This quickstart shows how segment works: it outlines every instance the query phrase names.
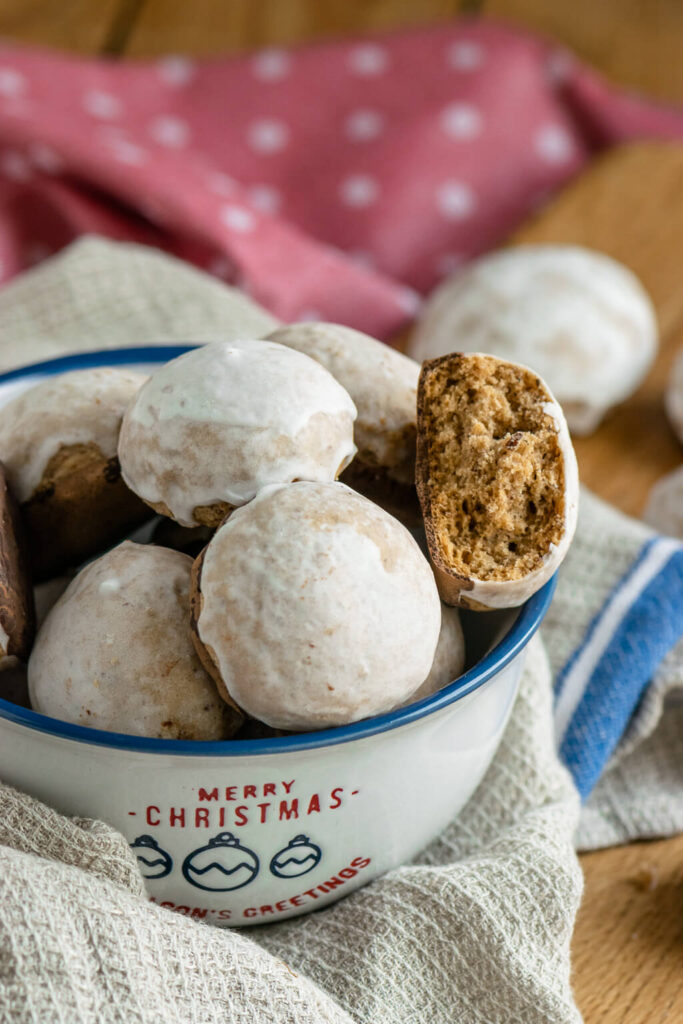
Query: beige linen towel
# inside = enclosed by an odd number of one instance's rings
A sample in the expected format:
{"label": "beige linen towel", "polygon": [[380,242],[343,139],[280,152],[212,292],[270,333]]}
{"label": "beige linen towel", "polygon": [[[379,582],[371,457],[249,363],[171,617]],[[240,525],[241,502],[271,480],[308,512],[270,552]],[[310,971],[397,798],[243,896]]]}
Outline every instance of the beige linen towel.
{"label": "beige linen towel", "polygon": [[[570,777],[555,756],[552,720],[551,668],[540,640],[531,643],[520,689],[503,741],[482,784],[459,817],[419,858],[321,912],[247,932],[220,931],[147,903],[134,857],[122,836],[103,823],[68,819],[7,787],[0,787],[0,1024],[85,1024],[183,1022],[414,1024],[565,1024],[581,1021],[570,991],[569,943],[581,891],[581,876],[573,846],[580,805]],[[268,332],[273,320],[237,293],[172,259],[140,247],[87,238],[0,291],[0,367],[4,368],[70,351]],[[583,813],[579,836],[589,846],[683,826],[680,786],[683,741],[673,735],[682,711],[664,711],[667,695],[682,681],[681,652],[667,659],[631,730]],[[544,635],[554,669],[560,665],[619,566],[604,556],[606,534],[617,553],[641,542],[641,527],[588,496]],[[678,780],[679,792],[674,807],[668,800]]]}
{"label": "beige linen towel", "polygon": [[0,787],[0,1023],[5,1024],[182,1024],[322,1024],[326,1022],[376,1024],[513,1024],[568,1024],[580,1021],[569,986],[569,943],[581,889],[581,876],[571,842],[579,804],[568,775],[555,758],[551,735],[550,673],[541,644],[532,644],[517,703],[494,763],[462,815],[416,860],[319,913],[249,932],[221,931],[145,902],[135,859],[122,836],[102,823],[67,819],[7,787]]}

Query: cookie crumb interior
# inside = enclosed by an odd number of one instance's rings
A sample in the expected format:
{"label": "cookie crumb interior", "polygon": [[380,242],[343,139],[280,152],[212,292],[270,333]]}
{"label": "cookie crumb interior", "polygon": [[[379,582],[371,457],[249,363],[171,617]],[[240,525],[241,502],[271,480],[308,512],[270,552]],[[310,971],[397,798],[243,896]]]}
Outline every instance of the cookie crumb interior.
{"label": "cookie crumb interior", "polygon": [[565,515],[564,458],[558,442],[557,425],[552,414],[551,397],[537,376],[526,368],[481,355],[455,355],[437,363],[423,379],[423,429],[428,445],[427,467],[432,523],[445,562],[455,573],[484,580],[499,581],[519,579],[538,568],[551,545],[559,543],[563,533]]}

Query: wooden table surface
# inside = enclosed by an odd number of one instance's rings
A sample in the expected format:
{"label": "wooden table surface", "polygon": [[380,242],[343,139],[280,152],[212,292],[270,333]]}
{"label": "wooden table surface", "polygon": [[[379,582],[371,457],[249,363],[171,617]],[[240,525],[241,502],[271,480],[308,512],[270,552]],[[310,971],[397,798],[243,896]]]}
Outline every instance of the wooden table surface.
{"label": "wooden table surface", "polygon": [[[658,359],[640,389],[610,416],[592,436],[575,441],[581,479],[596,492],[630,514],[639,515],[652,482],[683,462],[683,451],[666,422],[661,401],[672,358],[683,345],[683,144],[638,144],[613,151],[597,162],[531,223],[516,233],[515,241],[577,243],[601,250],[628,265],[641,279],[654,299],[662,342]],[[683,835],[656,843],[640,843],[581,856],[586,888],[573,941],[573,982],[577,1001],[588,1024],[656,1024],[683,1020]]]}
{"label": "wooden table surface", "polygon": [[[182,52],[197,54],[228,53],[265,45],[304,41],[315,37],[367,32],[449,19],[456,13],[492,15],[554,36],[616,81],[673,102],[683,102],[683,0],[192,0],[33,0],[0,0],[0,36],[87,54],[145,56]],[[639,514],[652,480],[683,461],[683,453],[666,425],[661,406],[662,389],[674,351],[683,341],[683,146],[635,146],[606,156],[517,236],[516,240],[577,242],[605,250],[632,267],[642,278],[655,300],[663,338],[662,353],[643,387],[591,437],[576,444],[582,476],[592,488],[628,512]],[[587,1024],[662,1024],[683,1019],[683,836],[582,855],[586,886],[573,944],[575,994]]]}

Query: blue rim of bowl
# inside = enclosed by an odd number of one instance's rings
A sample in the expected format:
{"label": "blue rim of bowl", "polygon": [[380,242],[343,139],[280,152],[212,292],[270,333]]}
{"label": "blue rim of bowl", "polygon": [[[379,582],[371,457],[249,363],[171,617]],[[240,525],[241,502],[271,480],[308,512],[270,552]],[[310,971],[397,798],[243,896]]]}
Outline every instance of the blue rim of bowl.
{"label": "blue rim of bowl", "polygon": [[[550,605],[557,581],[557,573],[521,606],[516,619],[503,639],[480,661],[456,680],[433,695],[405,708],[332,729],[264,739],[249,740],[195,741],[146,738],[94,729],[63,722],[13,704],[0,697],[0,718],[56,737],[113,749],[168,755],[226,757],[280,754],[322,748],[368,737],[409,724],[449,706],[477,689],[502,670],[522,651],[539,627]],[[127,366],[133,368],[142,364],[163,363],[198,346],[161,345],[157,346],[98,351],[60,357],[0,374],[0,386],[15,380],[52,375],[78,369],[113,366]]]}

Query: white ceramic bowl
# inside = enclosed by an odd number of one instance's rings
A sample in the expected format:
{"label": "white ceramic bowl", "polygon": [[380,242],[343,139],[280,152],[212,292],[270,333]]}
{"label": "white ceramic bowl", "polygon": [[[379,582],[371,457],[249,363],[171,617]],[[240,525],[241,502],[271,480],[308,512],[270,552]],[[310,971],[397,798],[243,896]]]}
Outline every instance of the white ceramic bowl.
{"label": "white ceramic bowl", "polygon": [[[465,674],[433,696],[401,710],[336,729],[264,740],[201,742],[148,739],[106,732],[60,722],[0,699],[0,778],[68,814],[104,819],[124,833],[135,850],[152,900],[182,913],[220,925],[250,925],[290,917],[327,905],[414,856],[451,821],[476,789],[497,748],[517,690],[527,644],[547,610],[554,588],[554,579],[513,613],[463,613],[469,666]],[[0,405],[45,376],[93,366],[118,365],[150,370],[187,350],[179,347],[100,352],[66,357],[0,375]]]}

